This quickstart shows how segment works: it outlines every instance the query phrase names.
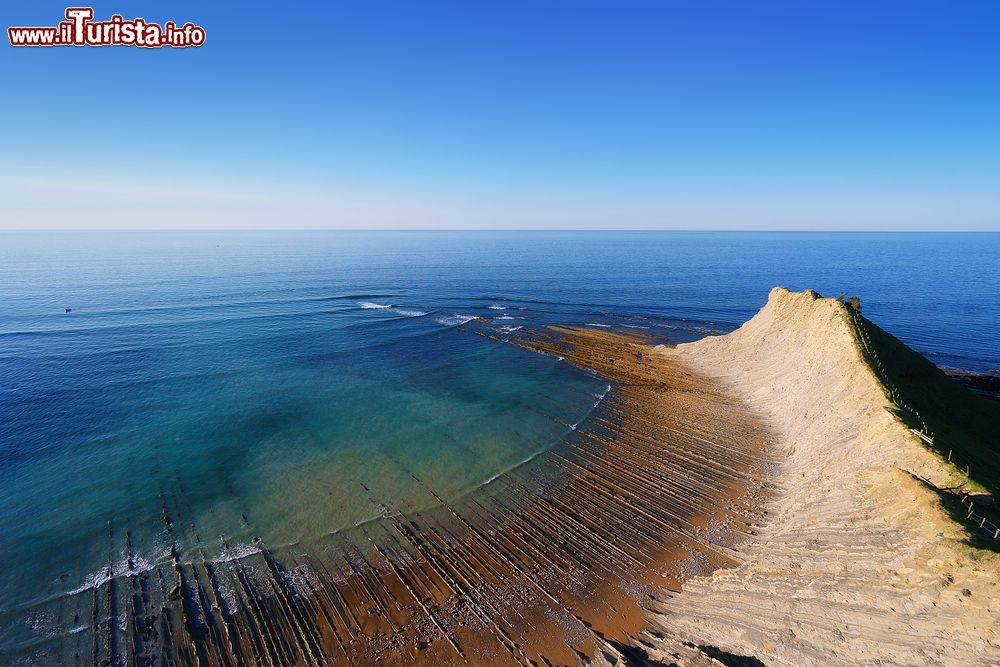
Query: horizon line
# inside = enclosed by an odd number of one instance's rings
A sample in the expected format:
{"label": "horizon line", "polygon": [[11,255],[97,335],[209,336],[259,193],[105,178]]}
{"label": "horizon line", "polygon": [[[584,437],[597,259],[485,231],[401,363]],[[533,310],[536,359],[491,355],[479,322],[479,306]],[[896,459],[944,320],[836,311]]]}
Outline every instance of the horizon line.
{"label": "horizon line", "polygon": [[556,232],[600,232],[705,233],[832,233],[869,234],[883,233],[906,234],[1000,234],[1000,229],[861,229],[805,229],[791,228],[787,229],[753,228],[744,229],[722,228],[521,228],[517,227],[465,228],[445,228],[439,227],[407,228],[319,227],[315,228],[299,227],[288,228],[272,227],[250,227],[244,228],[222,227],[191,228],[183,227],[118,228],[114,227],[66,227],[26,228],[0,228],[0,232],[485,232],[524,232],[533,233]]}

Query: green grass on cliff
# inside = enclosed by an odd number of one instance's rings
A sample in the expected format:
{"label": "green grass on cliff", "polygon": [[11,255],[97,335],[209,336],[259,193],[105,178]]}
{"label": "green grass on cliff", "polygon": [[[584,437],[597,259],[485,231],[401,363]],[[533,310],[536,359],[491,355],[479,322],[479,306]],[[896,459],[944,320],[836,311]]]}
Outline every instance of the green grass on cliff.
{"label": "green grass on cliff", "polygon": [[975,394],[941,372],[934,364],[858,313],[852,312],[851,316],[867,360],[897,406],[897,415],[908,427],[930,433],[934,440],[933,451],[946,460],[951,450],[951,462],[963,476],[968,468],[968,477],[974,486],[996,497],[1000,491],[1000,403]]}

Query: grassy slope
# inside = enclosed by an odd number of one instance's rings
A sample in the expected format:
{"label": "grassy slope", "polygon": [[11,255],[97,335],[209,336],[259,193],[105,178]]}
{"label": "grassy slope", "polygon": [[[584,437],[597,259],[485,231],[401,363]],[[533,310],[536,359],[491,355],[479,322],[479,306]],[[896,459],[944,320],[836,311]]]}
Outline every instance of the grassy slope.
{"label": "grassy slope", "polygon": [[945,460],[951,450],[951,462],[964,476],[967,466],[971,483],[997,498],[1000,493],[1000,403],[976,395],[945,375],[931,362],[861,315],[855,314],[852,318],[868,362],[897,406],[897,415],[907,426],[931,434],[934,439],[934,451]]}

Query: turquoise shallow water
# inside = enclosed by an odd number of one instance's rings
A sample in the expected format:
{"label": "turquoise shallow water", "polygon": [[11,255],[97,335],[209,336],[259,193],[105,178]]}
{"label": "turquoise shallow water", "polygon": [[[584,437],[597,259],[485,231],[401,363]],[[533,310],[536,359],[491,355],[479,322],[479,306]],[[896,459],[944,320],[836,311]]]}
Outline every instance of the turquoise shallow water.
{"label": "turquoise shallow water", "polygon": [[590,412],[608,384],[562,362],[458,331],[471,317],[485,317],[499,334],[548,323],[619,325],[687,340],[732,329],[759,309],[772,285],[861,294],[866,314],[939,364],[974,370],[1000,369],[1000,235],[896,234],[305,232],[197,233],[0,233],[0,629],[0,652],[12,649],[37,602],[93,585],[96,579],[128,569],[120,553],[108,553],[108,523],[131,536],[141,567],[170,557],[162,533],[161,500],[165,494],[184,505],[206,541],[179,545],[181,558],[230,558],[246,548],[251,530],[271,545],[309,544],[385,513],[433,504],[428,487],[444,497],[458,497],[554,443]]}

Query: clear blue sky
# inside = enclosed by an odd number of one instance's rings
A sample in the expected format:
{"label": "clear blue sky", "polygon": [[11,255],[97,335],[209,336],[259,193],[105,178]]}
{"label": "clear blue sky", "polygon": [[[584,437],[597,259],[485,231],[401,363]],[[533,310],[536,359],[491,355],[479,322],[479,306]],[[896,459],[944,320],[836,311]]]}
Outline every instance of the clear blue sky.
{"label": "clear blue sky", "polygon": [[[0,227],[417,227],[863,229],[1000,229],[1000,2],[844,1],[473,2],[336,1],[295,3],[125,2],[95,4],[98,20],[118,13],[155,22],[190,20],[207,28],[207,43],[199,49],[73,48],[0,49],[2,151],[0,155]],[[3,4],[3,25],[56,25],[66,5],[45,1]]]}

